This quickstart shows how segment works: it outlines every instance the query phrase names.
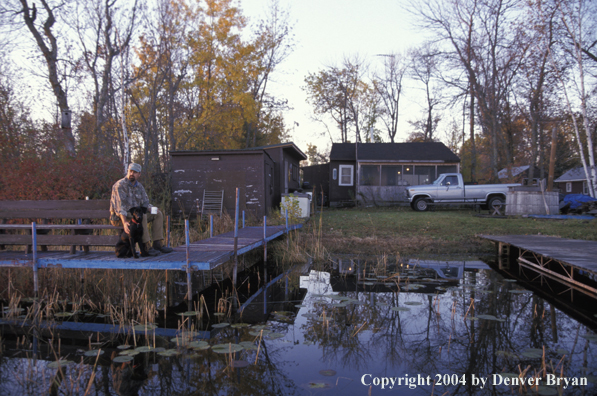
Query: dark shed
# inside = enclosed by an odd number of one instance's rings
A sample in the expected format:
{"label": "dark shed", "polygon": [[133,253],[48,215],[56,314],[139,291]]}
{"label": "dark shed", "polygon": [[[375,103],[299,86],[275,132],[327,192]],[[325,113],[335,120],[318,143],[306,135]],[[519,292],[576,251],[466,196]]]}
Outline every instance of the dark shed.
{"label": "dark shed", "polygon": [[389,204],[405,201],[404,188],[409,185],[430,184],[440,173],[459,172],[460,158],[441,142],[415,142],[408,143],[334,143],[330,152],[329,187],[329,200],[331,206],[340,205],[344,202],[357,199],[365,204]]}
{"label": "dark shed", "polygon": [[317,199],[318,204],[321,204],[321,195],[322,189],[324,194],[324,202],[327,202],[327,197],[329,197],[329,173],[330,163],[321,164],[302,167],[303,175],[303,181],[306,188],[307,183],[313,190],[313,194]]}
{"label": "dark shed", "polygon": [[[223,208],[230,214],[234,213],[235,203],[235,189],[239,187],[240,201],[240,208],[257,217],[267,215],[270,209],[278,205],[281,200],[280,184],[284,185],[283,175],[288,175],[286,191],[293,191],[299,188],[298,173],[298,162],[306,156],[292,143],[259,147],[247,149],[211,151],[176,151],[170,153],[172,168],[171,178],[173,199],[173,215],[177,216],[200,212],[204,191],[224,191]],[[274,158],[281,159],[281,163],[286,165],[288,169],[293,169],[296,161],[296,180],[293,179],[294,173],[282,173],[279,162]],[[293,149],[301,154],[292,153]],[[290,160],[295,157],[300,159]]]}
{"label": "dark shed", "polygon": [[300,181],[300,162],[308,158],[293,142],[257,147],[266,151],[276,163],[275,172],[276,182],[274,186],[274,191],[273,206],[278,206],[281,201],[281,194],[286,193],[291,193],[301,188]]}

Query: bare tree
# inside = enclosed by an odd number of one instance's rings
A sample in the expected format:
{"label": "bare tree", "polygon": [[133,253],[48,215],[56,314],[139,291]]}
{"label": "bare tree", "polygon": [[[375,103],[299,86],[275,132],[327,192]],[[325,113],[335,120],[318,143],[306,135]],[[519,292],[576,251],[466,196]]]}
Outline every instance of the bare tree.
{"label": "bare tree", "polygon": [[62,114],[69,114],[64,118],[62,131],[64,148],[72,155],[75,153],[75,140],[70,123],[70,114],[67,91],[64,88],[64,76],[61,76],[59,71],[61,64],[59,52],[58,38],[55,33],[56,15],[57,11],[66,7],[65,3],[61,2],[52,3],[46,0],[40,0],[42,7],[40,11],[33,2],[30,6],[27,0],[19,0],[19,4],[13,1],[8,1],[1,6],[2,15],[11,15],[16,16],[21,13],[25,25],[34,38],[37,47],[41,52],[44,58],[48,73],[47,77],[59,108]]}
{"label": "bare tree", "polygon": [[413,50],[410,56],[411,60],[410,75],[412,79],[423,84],[423,89],[425,93],[424,115],[422,120],[418,120],[410,123],[422,133],[423,141],[433,141],[434,137],[434,133],[441,118],[438,114],[438,107],[442,100],[441,88],[435,81],[439,72],[440,66],[440,59],[441,53],[431,43],[427,43],[422,46]]}
{"label": "bare tree", "polygon": [[114,59],[122,54],[130,44],[135,27],[138,9],[136,0],[132,4],[130,9],[126,9],[123,4],[117,4],[117,0],[98,0],[86,1],[80,0],[77,4],[77,31],[83,54],[83,60],[93,84],[93,111],[95,118],[95,134],[101,150],[114,150],[112,143],[114,136],[105,131],[106,122],[111,116],[108,112],[109,99],[115,95],[113,88],[114,82],[113,77]]}
{"label": "bare tree", "polygon": [[383,73],[376,74],[373,81],[374,87],[379,96],[380,102],[380,108],[379,117],[385,126],[387,131],[390,142],[394,143],[396,134],[398,129],[399,111],[399,105],[403,87],[402,81],[407,70],[407,62],[405,57],[397,53],[378,55],[383,57],[383,65],[384,69]]}

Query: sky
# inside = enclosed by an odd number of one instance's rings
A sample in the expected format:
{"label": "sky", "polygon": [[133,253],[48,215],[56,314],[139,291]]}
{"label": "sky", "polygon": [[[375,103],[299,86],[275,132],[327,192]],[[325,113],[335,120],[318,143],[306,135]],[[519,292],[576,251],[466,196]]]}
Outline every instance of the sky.
{"label": "sky", "polygon": [[[313,107],[306,102],[307,94],[300,88],[305,85],[304,80],[309,73],[316,73],[328,66],[339,65],[345,56],[358,55],[369,63],[371,68],[381,67],[384,58],[377,56],[394,52],[401,52],[422,42],[423,38],[411,25],[412,17],[402,8],[406,0],[279,0],[282,8],[289,9],[296,45],[290,56],[280,65],[274,76],[270,92],[275,96],[286,98],[293,109],[285,113],[286,126],[290,129],[291,139],[301,150],[306,151],[308,143],[316,145],[321,153],[331,147],[330,137],[324,126],[317,122],[312,121]],[[265,15],[270,0],[240,0],[240,6],[250,23]],[[420,108],[403,101],[400,107],[399,130],[396,141],[404,141],[408,134],[407,116]],[[339,134],[331,121],[328,125],[332,131],[335,141],[339,141]],[[409,87],[408,82],[405,88],[407,96],[409,90],[416,91],[417,87]],[[406,95],[400,99],[409,99]]]}

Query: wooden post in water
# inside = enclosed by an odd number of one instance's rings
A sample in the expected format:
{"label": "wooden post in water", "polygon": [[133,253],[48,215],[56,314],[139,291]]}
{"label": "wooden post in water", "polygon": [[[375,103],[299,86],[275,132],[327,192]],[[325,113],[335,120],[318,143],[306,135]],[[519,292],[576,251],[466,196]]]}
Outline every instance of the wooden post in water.
{"label": "wooden post in water", "polygon": [[239,189],[236,187],[235,219],[234,238],[234,256],[233,279],[233,290],[235,290],[237,282],[237,278],[238,256],[237,252],[238,248],[238,237],[239,215]]}
{"label": "wooden post in water", "polygon": [[242,214],[242,228],[245,228],[245,212],[243,209]]}
{"label": "wooden post in water", "polygon": [[34,297],[38,298],[38,274],[37,251],[37,239],[36,226],[36,222],[32,222],[32,243],[33,265],[34,288]]}
{"label": "wooden post in water", "polygon": [[190,255],[190,243],[189,224],[189,220],[185,220],[185,231],[186,253],[186,262],[187,284],[187,300],[188,310],[190,311],[192,307],[192,280],[191,276]]}
{"label": "wooden post in water", "polygon": [[213,214],[210,214],[210,238],[213,238]]}

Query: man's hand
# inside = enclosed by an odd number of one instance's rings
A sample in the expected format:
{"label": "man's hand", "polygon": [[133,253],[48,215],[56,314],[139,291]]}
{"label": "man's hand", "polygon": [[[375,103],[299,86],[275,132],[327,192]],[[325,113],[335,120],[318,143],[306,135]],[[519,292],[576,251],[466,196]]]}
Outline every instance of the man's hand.
{"label": "man's hand", "polygon": [[121,221],[123,225],[125,233],[130,235],[130,223],[125,216],[121,215],[119,215],[121,219]]}
{"label": "man's hand", "polygon": [[130,222],[124,222],[123,225],[125,233],[130,235]]}

